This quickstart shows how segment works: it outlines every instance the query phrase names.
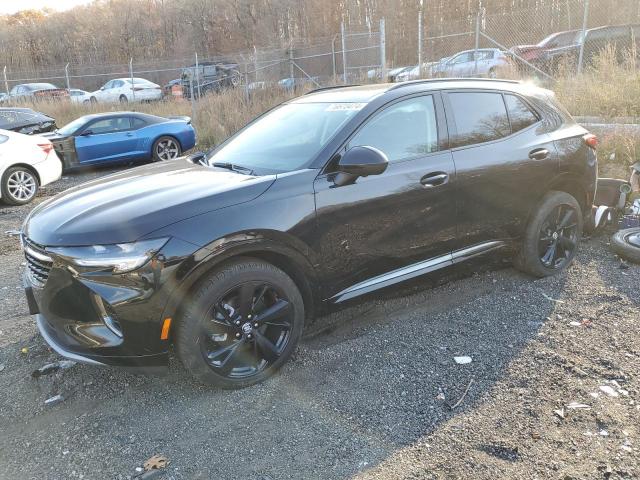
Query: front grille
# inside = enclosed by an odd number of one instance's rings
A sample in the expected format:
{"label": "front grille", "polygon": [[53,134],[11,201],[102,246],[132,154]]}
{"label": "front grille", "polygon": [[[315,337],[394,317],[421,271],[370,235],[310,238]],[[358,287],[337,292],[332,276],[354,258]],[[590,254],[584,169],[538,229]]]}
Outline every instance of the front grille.
{"label": "front grille", "polygon": [[53,262],[52,258],[48,256],[46,251],[43,246],[37,244],[24,237],[23,238],[23,243],[29,278],[34,285],[41,287],[45,284],[48,278]]}

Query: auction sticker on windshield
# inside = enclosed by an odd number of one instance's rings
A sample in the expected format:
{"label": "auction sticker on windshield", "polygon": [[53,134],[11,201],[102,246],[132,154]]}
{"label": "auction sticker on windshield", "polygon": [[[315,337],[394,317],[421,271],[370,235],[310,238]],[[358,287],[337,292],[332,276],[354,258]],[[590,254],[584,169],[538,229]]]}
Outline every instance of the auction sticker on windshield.
{"label": "auction sticker on windshield", "polygon": [[367,103],[332,103],[324,110],[329,112],[334,111],[358,111],[362,109]]}

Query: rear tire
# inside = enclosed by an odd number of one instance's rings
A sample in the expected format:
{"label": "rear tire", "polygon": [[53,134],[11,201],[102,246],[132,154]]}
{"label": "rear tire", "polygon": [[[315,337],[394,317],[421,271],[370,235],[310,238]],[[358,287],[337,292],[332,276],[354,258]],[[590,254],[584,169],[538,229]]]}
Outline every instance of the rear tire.
{"label": "rear tire", "polygon": [[97,98],[95,97],[90,97],[90,104],[94,105],[98,103]]}
{"label": "rear tire", "polygon": [[17,166],[8,168],[2,176],[1,185],[2,200],[9,205],[23,205],[28,203],[33,200],[37,194],[39,189],[39,182],[36,174],[28,168]]}
{"label": "rear tire", "polygon": [[611,237],[611,249],[622,258],[635,263],[640,263],[640,228],[637,227],[620,230]]}
{"label": "rear tire", "polygon": [[152,159],[154,162],[171,160],[178,158],[182,153],[181,145],[177,139],[171,136],[162,136],[155,141],[152,148]]}
{"label": "rear tire", "polygon": [[178,356],[185,367],[194,377],[206,384],[228,389],[242,388],[264,381],[275,373],[290,357],[296,348],[304,327],[304,306],[302,297],[296,285],[287,274],[273,265],[259,260],[246,258],[224,265],[211,273],[195,287],[177,324],[175,332],[175,345]]}
{"label": "rear tire", "polygon": [[554,275],[565,269],[571,262],[575,256],[582,233],[583,225],[583,217],[580,206],[575,198],[566,192],[550,191],[542,199],[538,205],[526,228],[524,238],[520,250],[514,259],[514,266],[524,272],[537,277],[544,277]]}

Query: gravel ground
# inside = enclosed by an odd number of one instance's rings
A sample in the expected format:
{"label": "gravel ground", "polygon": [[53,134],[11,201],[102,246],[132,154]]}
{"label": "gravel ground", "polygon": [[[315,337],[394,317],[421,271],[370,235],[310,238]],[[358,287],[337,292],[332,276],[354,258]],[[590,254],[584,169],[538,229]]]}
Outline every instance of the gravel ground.
{"label": "gravel ground", "polygon": [[[367,299],[321,319],[303,341],[293,360],[272,381],[240,391],[221,391],[200,386],[187,378],[178,361],[173,360],[168,377],[135,376],[120,370],[79,365],[36,379],[30,373],[48,362],[61,359],[38,337],[21,290],[22,259],[17,241],[3,232],[18,228],[30,207],[1,207],[0,218],[0,479],[126,479],[138,475],[135,469],[154,454],[165,455],[170,462],[157,479],[333,479],[486,478],[543,479],[640,478],[640,385],[637,374],[640,367],[640,265],[622,269],[620,262],[608,249],[605,236],[584,241],[575,264],[561,276],[534,281],[497,261],[488,266],[470,265],[436,281],[427,278],[395,291]],[[104,172],[71,176],[56,186],[57,190]],[[64,402],[48,407],[43,401],[60,393]],[[471,364],[456,364],[455,356],[470,356]]]}

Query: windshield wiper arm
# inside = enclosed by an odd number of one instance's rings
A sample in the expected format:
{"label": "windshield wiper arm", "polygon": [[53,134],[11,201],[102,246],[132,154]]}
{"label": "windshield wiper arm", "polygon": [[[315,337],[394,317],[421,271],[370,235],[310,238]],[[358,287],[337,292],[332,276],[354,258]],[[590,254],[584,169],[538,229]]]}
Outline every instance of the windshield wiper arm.
{"label": "windshield wiper arm", "polygon": [[228,169],[235,172],[244,174],[249,175],[253,175],[253,170],[249,168],[245,167],[239,165],[226,162],[214,162],[211,166]]}

